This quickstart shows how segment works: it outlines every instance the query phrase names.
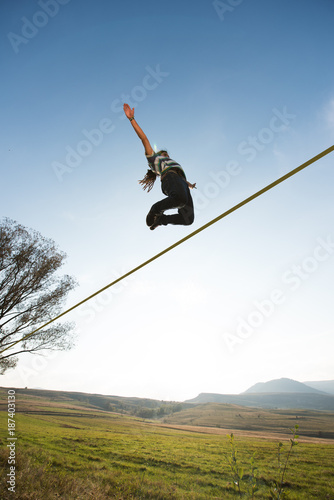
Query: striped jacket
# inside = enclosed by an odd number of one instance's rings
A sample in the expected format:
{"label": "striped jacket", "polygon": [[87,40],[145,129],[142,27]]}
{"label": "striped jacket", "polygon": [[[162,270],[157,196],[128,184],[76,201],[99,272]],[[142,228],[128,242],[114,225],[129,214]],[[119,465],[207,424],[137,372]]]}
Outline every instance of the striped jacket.
{"label": "striped jacket", "polygon": [[155,153],[151,155],[145,155],[147,159],[150,169],[158,175],[161,176],[165,174],[169,170],[172,168],[175,169],[179,169],[182,176],[186,179],[186,176],[182,168],[178,163],[171,159],[167,157],[163,156],[159,156]]}

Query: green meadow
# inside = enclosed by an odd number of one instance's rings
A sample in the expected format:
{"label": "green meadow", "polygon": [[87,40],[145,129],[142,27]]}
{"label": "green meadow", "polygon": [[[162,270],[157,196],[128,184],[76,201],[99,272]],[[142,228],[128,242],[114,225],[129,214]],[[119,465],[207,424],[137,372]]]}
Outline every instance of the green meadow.
{"label": "green meadow", "polygon": [[[252,498],[274,498],[269,492],[280,478],[277,449],[279,442],[283,442],[282,463],[289,448],[289,435],[269,434],[264,431],[262,435],[214,428],[186,427],[172,428],[159,421],[146,421],[126,415],[115,414],[73,405],[53,402],[52,406],[46,402],[41,401],[36,412],[32,413],[35,406],[21,405],[15,417],[16,433],[16,461],[15,494],[7,490],[6,477],[9,468],[7,443],[8,439],[7,420],[8,416],[3,405],[0,413],[1,425],[1,475],[0,498],[39,499],[122,499],[240,499],[229,462],[232,451],[227,434],[234,433],[237,465],[243,468],[245,474],[240,482],[241,498],[251,498],[251,483],[256,484],[257,489]],[[284,478],[283,493],[279,498],[334,500],[334,441],[311,438],[303,439],[301,434],[298,445],[293,447]],[[253,455],[256,468],[251,475],[250,461]],[[303,430],[300,422],[300,435]]]}

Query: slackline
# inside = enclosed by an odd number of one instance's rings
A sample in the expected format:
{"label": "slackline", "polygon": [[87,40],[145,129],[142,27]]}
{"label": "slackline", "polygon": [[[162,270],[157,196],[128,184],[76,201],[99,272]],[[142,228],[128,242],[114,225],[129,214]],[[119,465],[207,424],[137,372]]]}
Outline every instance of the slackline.
{"label": "slackline", "polygon": [[20,339],[12,343],[0,352],[0,354],[17,344],[27,339],[53,322],[57,320],[96,296],[147,265],[191,238],[230,214],[276,186],[325,156],[334,150],[334,145],[319,154],[289,172],[275,181],[260,190],[236,205],[202,226],[188,235],[162,251],[143,263],[128,272],[73,306]]}

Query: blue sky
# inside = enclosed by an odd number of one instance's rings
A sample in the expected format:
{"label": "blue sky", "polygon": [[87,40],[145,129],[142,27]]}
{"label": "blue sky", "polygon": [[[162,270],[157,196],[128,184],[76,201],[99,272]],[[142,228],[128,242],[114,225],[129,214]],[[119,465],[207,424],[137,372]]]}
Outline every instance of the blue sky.
{"label": "blue sky", "polygon": [[[332,61],[334,4],[329,0],[254,0],[142,2],[58,0],[31,2],[3,0],[0,15],[2,76],[1,105],[2,132],[0,140],[2,175],[1,214],[54,239],[69,257],[63,271],[75,276],[80,284],[68,299],[68,308],[334,143],[334,71]],[[332,153],[101,295],[69,314],[67,319],[77,323],[77,338],[74,350],[42,357],[22,356],[17,368],[3,376],[0,384],[179,400],[195,397],[199,392],[238,393],[257,382],[286,376],[300,381],[334,379],[333,350],[332,274],[334,270],[332,185],[334,178]],[[168,148],[171,156],[183,166],[190,181],[198,184],[193,193],[197,217],[191,227],[163,227],[150,232],[144,221],[151,204],[163,197],[158,183],[148,195],[136,182],[145,175],[146,163],[143,147],[120,109],[124,101],[135,107],[135,117],[153,145]]]}

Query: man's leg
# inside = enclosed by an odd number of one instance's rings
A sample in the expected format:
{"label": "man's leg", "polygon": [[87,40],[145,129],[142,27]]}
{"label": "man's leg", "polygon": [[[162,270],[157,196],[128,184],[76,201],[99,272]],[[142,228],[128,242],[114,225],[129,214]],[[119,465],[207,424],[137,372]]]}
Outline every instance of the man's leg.
{"label": "man's leg", "polygon": [[[163,178],[162,189],[167,198],[153,205],[147,217],[147,224],[153,229],[159,225],[165,225],[169,224],[180,225],[189,225],[193,223],[194,219],[194,210],[193,203],[189,188],[184,180],[177,174],[171,172],[170,174],[166,174],[166,178]],[[163,211],[174,208],[178,208],[178,214],[169,215],[165,215]]]}
{"label": "man's leg", "polygon": [[180,225],[191,225],[194,220],[194,212],[193,201],[190,192],[189,188],[186,188],[189,190],[187,204],[183,207],[178,210],[178,214],[166,215],[161,215],[161,224],[165,225],[169,224]]}
{"label": "man's leg", "polygon": [[186,183],[179,175],[174,172],[168,172],[164,177],[161,186],[163,193],[168,197],[156,203],[152,206],[150,211],[147,216],[146,221],[147,225],[151,226],[155,220],[156,216],[161,215],[167,210],[172,209],[181,209],[187,204],[188,200],[188,193],[189,189]]}

